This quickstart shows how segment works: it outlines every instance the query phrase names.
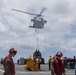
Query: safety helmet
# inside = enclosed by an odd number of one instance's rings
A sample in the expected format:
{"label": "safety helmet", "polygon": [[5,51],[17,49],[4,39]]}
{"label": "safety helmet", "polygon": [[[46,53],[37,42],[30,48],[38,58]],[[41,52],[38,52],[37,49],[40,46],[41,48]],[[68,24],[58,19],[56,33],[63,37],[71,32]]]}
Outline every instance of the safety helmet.
{"label": "safety helmet", "polygon": [[9,51],[10,54],[14,53],[15,55],[17,52],[18,51],[14,48],[11,48]]}
{"label": "safety helmet", "polygon": [[32,59],[30,55],[28,57],[27,55],[27,60]]}
{"label": "safety helmet", "polygon": [[58,56],[62,57],[63,55],[61,51],[60,51],[56,53],[56,56]]}

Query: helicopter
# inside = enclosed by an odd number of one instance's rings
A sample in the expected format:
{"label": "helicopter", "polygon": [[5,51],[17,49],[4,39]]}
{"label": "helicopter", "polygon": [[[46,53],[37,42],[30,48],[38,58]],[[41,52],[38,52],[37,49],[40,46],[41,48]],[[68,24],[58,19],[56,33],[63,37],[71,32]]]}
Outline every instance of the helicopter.
{"label": "helicopter", "polygon": [[15,9],[12,9],[12,10],[24,13],[31,15],[35,15],[35,16],[32,20],[31,18],[31,22],[33,22],[33,26],[28,26],[31,28],[40,29],[44,28],[44,24],[48,22],[41,17],[43,17],[42,13],[46,10],[46,8],[42,8],[41,12],[39,14],[35,14],[23,11]]}

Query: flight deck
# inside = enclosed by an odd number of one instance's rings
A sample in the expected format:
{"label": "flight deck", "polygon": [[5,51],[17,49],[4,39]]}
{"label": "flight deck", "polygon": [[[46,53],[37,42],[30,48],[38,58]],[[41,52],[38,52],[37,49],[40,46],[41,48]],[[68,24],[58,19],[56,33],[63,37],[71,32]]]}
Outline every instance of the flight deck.
{"label": "flight deck", "polygon": [[[42,64],[41,67],[41,71],[25,71],[24,69],[24,65],[20,65],[16,64],[15,63],[16,73],[15,75],[51,75],[50,69],[49,71],[48,68],[48,64]],[[65,69],[66,71],[66,75],[75,75],[75,69]],[[0,65],[0,75],[3,75],[4,70],[3,69],[3,65]]]}

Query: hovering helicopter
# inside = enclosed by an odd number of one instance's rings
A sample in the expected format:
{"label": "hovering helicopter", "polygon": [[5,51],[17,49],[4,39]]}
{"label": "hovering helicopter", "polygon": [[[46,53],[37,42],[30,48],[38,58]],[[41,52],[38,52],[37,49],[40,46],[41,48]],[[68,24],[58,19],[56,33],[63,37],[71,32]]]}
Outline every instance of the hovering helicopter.
{"label": "hovering helicopter", "polygon": [[24,13],[31,15],[35,15],[36,17],[33,18],[35,19],[31,19],[31,22],[33,22],[33,26],[28,26],[31,28],[41,29],[44,28],[44,24],[48,22],[41,17],[43,17],[42,13],[46,10],[46,8],[42,8],[41,12],[39,13],[41,14],[35,14],[23,11],[15,9],[12,9],[12,10]]}

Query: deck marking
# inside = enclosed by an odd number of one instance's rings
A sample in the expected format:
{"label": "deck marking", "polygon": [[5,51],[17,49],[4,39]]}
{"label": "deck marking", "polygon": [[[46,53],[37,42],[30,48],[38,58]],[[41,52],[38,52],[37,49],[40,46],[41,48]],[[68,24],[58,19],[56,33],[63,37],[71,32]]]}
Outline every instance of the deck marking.
{"label": "deck marking", "polygon": [[1,72],[4,72],[4,70],[0,69]]}

